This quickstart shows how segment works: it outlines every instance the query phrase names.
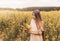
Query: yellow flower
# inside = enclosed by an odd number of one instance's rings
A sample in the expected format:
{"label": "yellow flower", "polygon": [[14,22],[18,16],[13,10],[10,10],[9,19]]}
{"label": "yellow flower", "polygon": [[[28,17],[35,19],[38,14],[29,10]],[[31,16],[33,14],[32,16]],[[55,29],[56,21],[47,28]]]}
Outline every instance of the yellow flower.
{"label": "yellow flower", "polygon": [[27,24],[26,25],[26,29],[30,30],[31,28],[31,26]]}

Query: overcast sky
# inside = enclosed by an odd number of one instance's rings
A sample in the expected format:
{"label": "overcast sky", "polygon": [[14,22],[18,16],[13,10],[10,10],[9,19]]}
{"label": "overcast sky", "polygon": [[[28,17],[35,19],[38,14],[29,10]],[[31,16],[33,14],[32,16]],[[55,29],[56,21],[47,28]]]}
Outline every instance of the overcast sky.
{"label": "overcast sky", "polygon": [[49,6],[47,7],[53,6],[60,7],[60,0],[0,0],[0,8],[18,8],[31,7],[36,7],[34,6],[39,7],[43,7],[46,6],[44,7]]}

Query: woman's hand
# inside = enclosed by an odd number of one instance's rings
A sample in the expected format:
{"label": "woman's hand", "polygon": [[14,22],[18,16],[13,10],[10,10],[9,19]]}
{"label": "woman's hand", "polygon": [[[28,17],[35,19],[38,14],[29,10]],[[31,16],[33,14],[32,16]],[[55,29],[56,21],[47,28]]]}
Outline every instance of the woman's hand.
{"label": "woman's hand", "polygon": [[28,33],[28,30],[25,30],[26,33]]}
{"label": "woman's hand", "polygon": [[38,32],[41,36],[42,35],[42,31],[40,30],[38,30]]}

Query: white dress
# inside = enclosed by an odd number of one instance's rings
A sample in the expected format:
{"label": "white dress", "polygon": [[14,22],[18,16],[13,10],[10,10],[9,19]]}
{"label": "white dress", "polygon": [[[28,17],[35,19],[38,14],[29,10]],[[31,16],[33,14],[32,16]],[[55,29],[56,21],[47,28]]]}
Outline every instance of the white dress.
{"label": "white dress", "polygon": [[[30,41],[43,41],[42,35],[38,35],[30,34]],[[30,24],[31,28],[30,30],[33,31],[37,31],[38,30],[34,19],[32,19]]]}

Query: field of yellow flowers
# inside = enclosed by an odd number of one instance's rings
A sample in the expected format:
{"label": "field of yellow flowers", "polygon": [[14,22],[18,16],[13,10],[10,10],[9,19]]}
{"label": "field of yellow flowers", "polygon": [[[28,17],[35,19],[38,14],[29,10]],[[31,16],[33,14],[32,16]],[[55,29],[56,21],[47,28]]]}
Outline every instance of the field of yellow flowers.
{"label": "field of yellow flowers", "polygon": [[[32,16],[32,11],[20,11],[14,10],[16,11],[8,10],[0,10],[0,41],[29,41],[29,38],[30,34],[25,32],[26,27],[28,27],[26,24],[30,25],[30,23]],[[45,41],[60,41],[60,11],[42,11],[40,12],[43,20],[45,24]]]}

